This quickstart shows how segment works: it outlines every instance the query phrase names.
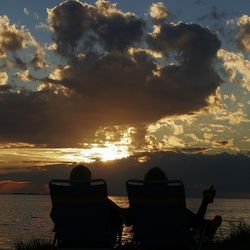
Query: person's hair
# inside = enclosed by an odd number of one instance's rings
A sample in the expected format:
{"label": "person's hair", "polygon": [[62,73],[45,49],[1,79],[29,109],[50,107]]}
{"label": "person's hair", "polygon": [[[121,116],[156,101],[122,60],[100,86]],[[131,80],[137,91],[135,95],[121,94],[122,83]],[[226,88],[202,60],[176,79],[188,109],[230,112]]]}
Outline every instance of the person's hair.
{"label": "person's hair", "polygon": [[91,180],[91,172],[86,166],[82,165],[78,165],[72,169],[70,175],[70,181],[86,181]]}
{"label": "person's hair", "polygon": [[144,181],[167,181],[168,179],[166,175],[163,171],[163,170],[158,167],[154,167],[152,168],[146,173],[144,177]]}

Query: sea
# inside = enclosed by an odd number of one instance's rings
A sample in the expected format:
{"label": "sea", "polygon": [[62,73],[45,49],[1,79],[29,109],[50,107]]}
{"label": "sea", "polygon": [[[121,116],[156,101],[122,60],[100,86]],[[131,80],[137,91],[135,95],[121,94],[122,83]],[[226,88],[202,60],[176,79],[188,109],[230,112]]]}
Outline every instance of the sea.
{"label": "sea", "polygon": [[[13,249],[16,243],[22,241],[27,242],[31,240],[38,239],[52,241],[54,236],[53,229],[53,224],[49,216],[51,209],[51,201],[49,195],[0,195],[0,249]],[[240,223],[244,223],[250,225],[250,199],[223,199],[217,198],[214,203],[209,205],[206,216],[207,219],[211,219],[216,215],[221,215],[223,218],[223,222],[217,233],[217,237],[225,239],[232,229]],[[197,212],[200,204],[200,199],[187,198],[187,207],[194,212]],[[121,196],[111,196],[110,198],[120,206],[123,207],[128,207],[128,202],[127,197]],[[131,227],[124,227],[122,239],[123,243],[129,242],[131,239]]]}

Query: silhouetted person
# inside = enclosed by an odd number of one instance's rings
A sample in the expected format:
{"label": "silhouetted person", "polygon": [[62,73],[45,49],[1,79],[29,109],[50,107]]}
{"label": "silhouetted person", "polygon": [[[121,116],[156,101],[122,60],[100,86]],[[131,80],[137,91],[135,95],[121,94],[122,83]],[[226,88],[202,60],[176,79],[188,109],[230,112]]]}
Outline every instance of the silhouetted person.
{"label": "silhouetted person", "polygon": [[[206,236],[211,237],[215,234],[217,229],[220,225],[222,221],[222,217],[217,215],[218,216],[215,216],[213,220],[208,220],[204,218],[206,213],[207,207],[209,203],[213,203],[214,198],[216,193],[216,191],[212,185],[208,190],[204,190],[203,193],[203,198],[197,214],[194,213],[188,209],[186,209],[187,215],[187,219],[189,227],[194,229],[198,229],[199,227],[206,226],[206,233],[205,231]],[[155,181],[168,181],[168,178],[166,174],[158,167],[154,167],[149,170],[144,176],[144,180],[149,187],[150,189],[150,185],[155,185]],[[126,226],[133,225],[133,218],[131,218],[131,214],[129,210],[128,208],[126,218]],[[157,184],[157,185],[161,185],[161,183]]]}
{"label": "silhouetted person", "polygon": [[83,165],[78,165],[72,169],[70,173],[70,178],[69,178],[72,183],[77,184],[73,182],[78,181],[90,181],[92,177],[91,171],[85,166]]}
{"label": "silhouetted person", "polygon": [[[85,166],[83,165],[77,165],[77,166],[73,168],[70,174],[70,178],[69,179],[72,186],[82,188],[89,188],[91,187],[89,182],[83,182],[86,181],[90,181],[92,177],[91,171]],[[114,202],[107,198],[105,201],[105,204],[108,208],[109,216],[111,220],[111,221],[112,228],[111,229],[115,239],[117,235],[121,235],[122,231],[123,223],[123,217],[121,216],[122,210],[119,206],[114,203]],[[58,219],[57,216],[56,212],[55,212],[52,207],[51,215],[50,213],[51,218],[56,225]]]}
{"label": "silhouetted person", "polygon": [[154,167],[152,168],[146,173],[144,177],[144,181],[149,181],[147,182],[154,181],[167,181],[168,179],[165,173],[158,167]]}

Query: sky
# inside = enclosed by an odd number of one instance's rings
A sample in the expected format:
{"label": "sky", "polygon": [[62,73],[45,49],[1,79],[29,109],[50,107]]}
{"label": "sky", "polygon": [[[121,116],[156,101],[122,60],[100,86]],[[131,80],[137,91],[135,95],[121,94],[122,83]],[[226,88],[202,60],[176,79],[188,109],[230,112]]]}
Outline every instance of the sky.
{"label": "sky", "polygon": [[[52,1],[11,0],[0,1],[0,192],[25,191],[45,191],[47,181],[57,175],[64,179],[74,164],[82,162],[89,165],[96,174],[101,173],[112,182],[115,178],[105,172],[111,170],[124,178],[115,177],[122,183],[125,179],[124,171],[140,177],[145,171],[141,166],[161,165],[169,173],[174,167],[173,176],[185,178],[192,191],[195,186],[203,187],[205,183],[215,181],[224,175],[235,176],[242,180],[248,170],[250,150],[250,6],[248,1],[209,0],[130,1],[126,0],[108,1]],[[210,161],[218,167],[218,176],[211,167],[211,173],[198,185],[197,180],[189,180],[182,160],[183,156],[199,177],[205,170],[205,162]],[[250,189],[243,185],[236,195],[248,196]],[[222,157],[228,166],[228,172],[216,162],[217,157]],[[223,188],[223,194],[231,194],[233,189],[225,184],[228,189]],[[125,163],[130,162],[133,168],[126,170]],[[118,183],[111,188],[122,190]],[[119,167],[113,168],[114,161]],[[169,162],[169,167],[165,167],[165,162]],[[46,172],[47,179],[41,176]],[[174,157],[175,161],[168,160]]]}

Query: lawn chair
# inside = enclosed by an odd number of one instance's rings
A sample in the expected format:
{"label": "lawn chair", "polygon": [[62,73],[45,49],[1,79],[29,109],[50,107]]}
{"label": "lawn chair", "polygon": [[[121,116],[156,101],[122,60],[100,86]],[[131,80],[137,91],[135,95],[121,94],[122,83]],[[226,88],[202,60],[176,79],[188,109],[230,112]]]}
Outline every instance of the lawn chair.
{"label": "lawn chair", "polygon": [[55,225],[54,228],[55,235],[54,242],[58,247],[71,248],[77,247],[86,248],[111,248],[115,246],[117,242],[117,236],[112,229],[108,208],[106,203],[107,199],[107,186],[105,181],[99,178],[98,180],[84,181],[53,180],[49,184],[50,192],[52,203],[52,208],[51,217]]}
{"label": "lawn chair", "polygon": [[145,249],[162,249],[160,248],[169,249],[192,249],[194,243],[192,234],[188,226],[187,219],[184,187],[181,181],[161,181],[149,182],[137,180],[130,180],[126,182],[129,202],[131,210],[131,219],[133,223],[134,238],[134,243]]}

